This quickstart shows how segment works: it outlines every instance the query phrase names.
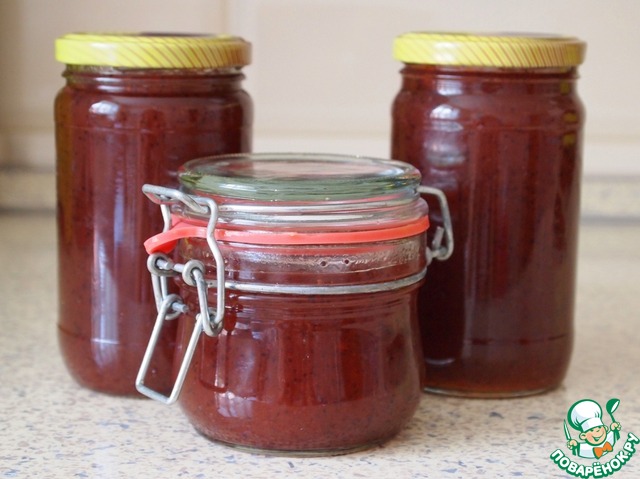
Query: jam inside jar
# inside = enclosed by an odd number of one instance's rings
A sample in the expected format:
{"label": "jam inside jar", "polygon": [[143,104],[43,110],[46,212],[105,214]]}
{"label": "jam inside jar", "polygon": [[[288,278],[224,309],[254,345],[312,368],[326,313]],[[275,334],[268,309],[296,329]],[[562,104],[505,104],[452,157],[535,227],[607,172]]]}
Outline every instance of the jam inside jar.
{"label": "jam inside jar", "polygon": [[[139,396],[134,386],[135,373],[144,353],[153,324],[154,296],[145,270],[146,254],[141,243],[161,227],[163,221],[155,215],[156,210],[140,193],[141,186],[148,182],[177,185],[177,168],[187,160],[207,155],[246,152],[251,148],[252,100],[242,88],[242,66],[249,62],[250,45],[240,38],[226,36],[86,34],[68,34],[56,41],[56,58],[67,65],[64,74],[66,83],[55,99],[57,166],[57,205],[59,276],[58,340],[66,367],[80,385],[109,394]],[[167,328],[154,360],[154,367],[161,370],[172,363],[176,329]]]}
{"label": "jam inside jar", "polygon": [[[505,397],[533,394],[558,387],[568,370],[572,347],[582,145],[583,106],[576,93],[577,66],[583,61],[584,44],[574,38],[539,36],[488,36],[426,32],[406,34],[396,39],[395,56],[404,63],[401,88],[393,103],[392,157],[412,164],[421,171],[423,183],[443,190],[449,202],[457,250],[446,263],[435,263],[429,272],[430,286],[420,291],[420,321],[425,363],[425,384],[427,391],[466,396]],[[431,220],[438,220],[437,208],[431,210]]]}
{"label": "jam inside jar", "polygon": [[[183,411],[198,431],[215,441],[239,448],[291,455],[339,454],[374,446],[394,436],[412,417],[420,399],[421,355],[416,319],[418,289],[426,273],[427,259],[426,230],[428,226],[427,205],[418,193],[419,171],[403,162],[318,154],[254,154],[207,158],[189,162],[180,170],[181,191],[147,185],[144,192],[164,209],[169,227],[146,243],[153,279],[158,285],[163,275],[179,272],[180,297],[163,296],[159,285],[158,329],[162,327],[164,313],[180,312],[175,386],[169,396],[145,387],[146,364],[141,367],[137,385],[141,392],[169,404],[178,398]],[[195,263],[203,280],[193,280],[183,273]],[[211,325],[202,324],[207,315]]]}

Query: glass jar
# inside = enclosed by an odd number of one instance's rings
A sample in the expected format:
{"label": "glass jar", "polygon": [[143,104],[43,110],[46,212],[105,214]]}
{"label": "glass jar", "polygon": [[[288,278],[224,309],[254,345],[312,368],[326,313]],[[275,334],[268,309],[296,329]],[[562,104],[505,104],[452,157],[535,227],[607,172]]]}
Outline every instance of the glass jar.
{"label": "glass jar", "polygon": [[[533,394],[556,387],[562,382],[569,364],[572,346],[582,147],[583,107],[576,93],[577,66],[582,62],[586,45],[574,38],[527,35],[492,36],[442,33],[409,33],[396,38],[394,56],[405,64],[402,73],[402,86],[393,103],[392,157],[410,163],[421,171],[423,184],[441,189],[449,200],[457,251],[447,263],[436,263],[430,270],[430,284],[420,292],[421,330],[426,369],[426,390],[464,396],[503,397]],[[430,216],[437,221],[438,213],[434,208]]]}
{"label": "glass jar", "polygon": [[[427,205],[418,193],[419,172],[408,164],[386,160],[310,154],[257,154],[208,158],[188,162],[179,173],[183,191],[147,185],[144,192],[164,209],[168,222],[164,230],[146,243],[160,311],[152,340],[137,380],[139,391],[168,404],[179,398],[183,410],[197,430],[214,441],[241,448],[293,455],[339,454],[365,448],[387,440],[409,422],[420,399],[420,349],[416,328],[416,297],[427,267],[426,230],[428,226]],[[166,320],[180,313],[175,387],[169,396],[145,386],[146,364]],[[164,295],[166,276],[179,273],[180,295]],[[449,242],[429,248],[429,256],[445,257]],[[176,249],[176,264],[164,254]]]}
{"label": "glass jar", "polygon": [[[103,392],[121,395],[137,395],[134,379],[153,325],[155,306],[151,286],[145,278],[146,254],[140,244],[162,225],[162,219],[140,193],[143,183],[177,184],[177,167],[187,160],[205,155],[251,151],[252,102],[241,86],[243,66],[249,63],[250,45],[239,38],[223,36],[111,35],[69,34],[56,40],[56,58],[65,64],[66,84],[57,95],[55,103],[57,162],[57,203],[59,262],[59,304],[58,337],[61,351],[70,374],[82,385]],[[171,364],[176,331],[167,328],[164,344],[154,359],[154,368],[163,369]]]}

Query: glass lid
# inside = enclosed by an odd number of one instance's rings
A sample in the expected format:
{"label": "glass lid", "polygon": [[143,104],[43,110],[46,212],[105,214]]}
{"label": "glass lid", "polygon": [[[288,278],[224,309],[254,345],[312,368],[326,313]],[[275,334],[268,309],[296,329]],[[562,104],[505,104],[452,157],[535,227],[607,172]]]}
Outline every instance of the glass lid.
{"label": "glass lid", "polygon": [[354,156],[323,154],[270,153],[229,155],[201,158],[184,163],[179,172],[180,182],[190,193],[239,200],[266,202],[315,202],[352,201],[387,198],[414,198],[420,181],[420,172],[411,165],[398,161]]}

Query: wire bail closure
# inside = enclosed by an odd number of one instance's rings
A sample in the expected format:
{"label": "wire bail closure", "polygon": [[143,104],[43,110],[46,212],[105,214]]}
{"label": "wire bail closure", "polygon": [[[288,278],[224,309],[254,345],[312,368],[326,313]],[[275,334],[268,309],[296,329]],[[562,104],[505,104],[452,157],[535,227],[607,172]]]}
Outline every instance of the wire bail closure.
{"label": "wire bail closure", "polygon": [[427,259],[427,264],[429,264],[435,259],[442,261],[446,260],[452,255],[454,247],[453,231],[452,222],[447,200],[443,191],[436,188],[420,185],[417,189],[418,192],[425,195],[435,196],[439,203],[443,225],[437,227],[431,245],[427,247],[426,253]]}
{"label": "wire bail closure", "polygon": [[[158,253],[151,254],[148,259],[147,266],[150,272],[158,315],[135,382],[136,388],[141,394],[167,404],[172,404],[177,400],[181,390],[200,336],[203,331],[209,336],[215,337],[222,331],[225,307],[225,279],[224,260],[214,235],[216,225],[218,218],[218,206],[212,199],[190,196],[178,190],[154,185],[144,185],[142,190],[149,199],[160,206],[164,222],[163,231],[169,231],[172,226],[170,205],[182,204],[191,211],[203,215],[209,215],[206,233],[206,239],[214,260],[216,271],[217,304],[215,309],[208,306],[208,285],[204,275],[205,267],[201,261],[191,260],[184,264],[174,263],[168,256]],[[168,293],[168,278],[182,273],[183,280],[189,285],[196,287],[200,312],[195,316],[196,322],[171,393],[168,397],[146,386],[144,380],[147,374],[155,348],[159,340],[164,322],[175,319],[181,314],[188,312],[188,308],[179,295]]]}
{"label": "wire bail closure", "polygon": [[[335,294],[368,293],[395,289],[420,281],[426,273],[426,267],[414,275],[391,282],[361,285],[335,286],[297,286],[244,284],[225,279],[224,260],[215,236],[219,210],[214,199],[189,195],[176,189],[147,184],[141,189],[149,199],[160,206],[164,222],[163,233],[172,230],[171,206],[179,205],[196,214],[209,217],[206,230],[206,240],[213,257],[216,271],[216,280],[205,279],[205,265],[199,260],[189,260],[184,264],[176,263],[163,253],[150,253],[147,263],[151,276],[158,315],[136,379],[136,388],[143,395],[167,404],[176,402],[182,388],[201,333],[214,337],[222,331],[225,307],[225,292],[227,288],[243,291],[264,292],[281,292],[293,294]],[[200,311],[195,316],[196,322],[184,355],[171,394],[167,396],[146,386],[144,382],[165,321],[170,321],[190,310],[179,295],[168,293],[168,278],[181,274],[185,283],[196,288]],[[446,197],[441,190],[420,185],[416,190],[421,194],[435,196],[439,203],[443,225],[437,227],[432,242],[426,249],[427,266],[435,259],[443,262],[452,255],[454,244],[451,218]],[[217,288],[217,303],[215,309],[208,306],[208,286]]]}

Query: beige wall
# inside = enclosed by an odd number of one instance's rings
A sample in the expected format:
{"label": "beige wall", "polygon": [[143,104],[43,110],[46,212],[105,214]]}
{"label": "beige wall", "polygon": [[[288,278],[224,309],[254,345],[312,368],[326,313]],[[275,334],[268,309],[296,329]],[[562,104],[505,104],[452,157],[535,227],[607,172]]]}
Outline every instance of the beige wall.
{"label": "beige wall", "polygon": [[0,165],[23,166],[52,169],[54,164],[53,121],[53,98],[63,82],[60,76],[63,66],[54,60],[54,41],[56,37],[71,31],[135,31],[146,30],[213,31],[225,29],[223,1],[201,0],[159,1],[149,0],[0,0]]}
{"label": "beige wall", "polygon": [[55,162],[52,130],[52,100],[61,83],[62,66],[53,59],[53,39],[69,31],[171,31],[226,32],[241,35],[254,43],[254,64],[246,70],[248,78],[246,85],[256,103],[255,150],[317,150],[388,156],[389,106],[398,87],[400,65],[391,58],[391,43],[396,34],[411,30],[502,31],[531,31],[577,35],[588,42],[587,62],[581,69],[580,91],[588,109],[586,175],[640,175],[640,64],[635,56],[640,46],[640,3],[635,0],[490,0],[482,2],[475,0],[174,0],[0,0],[0,169],[0,191],[9,181],[9,173],[39,174],[45,189]]}

